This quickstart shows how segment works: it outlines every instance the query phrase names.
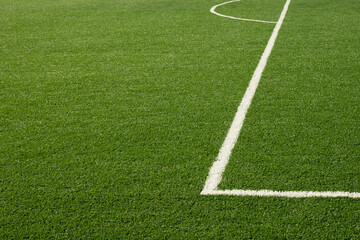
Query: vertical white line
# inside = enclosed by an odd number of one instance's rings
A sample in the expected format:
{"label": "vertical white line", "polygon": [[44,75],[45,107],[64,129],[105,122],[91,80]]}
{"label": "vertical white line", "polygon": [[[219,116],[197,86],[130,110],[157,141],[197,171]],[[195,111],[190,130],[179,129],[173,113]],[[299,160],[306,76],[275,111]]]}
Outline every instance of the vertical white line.
{"label": "vertical white line", "polygon": [[285,4],[282,12],[270,38],[259,62],[250,82],[239,106],[234,119],[217,157],[210,170],[204,187],[201,193],[202,195],[211,194],[211,192],[217,190],[217,188],[222,179],[222,175],[228,163],[232,150],[236,143],[245,118],[247,111],[250,106],[252,100],[259,83],[261,76],[271,52],[280,29],[284,19],[290,3],[290,0],[287,0]]}

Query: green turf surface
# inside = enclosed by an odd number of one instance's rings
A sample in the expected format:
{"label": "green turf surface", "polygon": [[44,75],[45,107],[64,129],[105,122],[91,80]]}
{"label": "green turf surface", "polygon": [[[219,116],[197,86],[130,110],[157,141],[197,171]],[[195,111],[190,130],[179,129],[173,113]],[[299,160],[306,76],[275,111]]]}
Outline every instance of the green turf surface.
{"label": "green turf surface", "polygon": [[329,2],[327,6],[316,4],[310,12],[306,11],[310,4],[303,4],[290,11],[277,42],[254,99],[243,129],[220,188],[290,190],[335,191],[351,191],[360,192],[360,93],[359,75],[360,65],[359,35],[360,29],[359,20],[360,4],[356,5]]}
{"label": "green turf surface", "polygon": [[[236,21],[212,15],[208,9],[222,1],[158,0],[60,0],[0,0],[0,92],[1,99],[0,126],[1,182],[0,239],[25,238],[118,238],[122,239],[163,238],[229,238],[315,238],[357,239],[360,235],[360,201],[355,199],[300,199],[212,196],[199,196],[208,173],[224,139],[246,87],[265,47],[274,25]],[[344,190],[359,191],[359,28],[360,4],[355,0],[344,1],[326,0],[294,0],[291,4],[238,141],[247,145],[237,145],[225,174],[221,187],[271,188],[285,190]],[[277,20],[285,0],[266,1],[267,9],[245,0],[244,5],[236,3],[216,9],[221,13],[270,21]],[[262,176],[269,169],[276,169],[276,173]],[[300,170],[302,175],[293,181]]]}

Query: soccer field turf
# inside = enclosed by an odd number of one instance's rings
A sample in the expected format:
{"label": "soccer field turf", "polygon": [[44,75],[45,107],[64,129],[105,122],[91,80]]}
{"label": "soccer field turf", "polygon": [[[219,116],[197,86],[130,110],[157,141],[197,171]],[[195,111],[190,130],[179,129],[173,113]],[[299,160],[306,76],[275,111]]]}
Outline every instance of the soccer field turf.
{"label": "soccer field turf", "polygon": [[[0,239],[42,238],[151,239],[181,239],[185,238],[220,239],[299,239],[360,239],[360,198],[294,198],[200,195],[211,167],[219,152],[246,89],[276,24],[243,21],[210,14],[210,8],[223,2],[211,0],[0,0],[0,91],[1,95],[0,122],[0,178],[1,184]],[[218,189],[235,189],[287,191],[335,191],[360,192],[360,2],[356,0],[292,0],[246,117],[244,124]],[[215,11],[228,16],[277,22],[286,0],[244,0],[220,6]]]}

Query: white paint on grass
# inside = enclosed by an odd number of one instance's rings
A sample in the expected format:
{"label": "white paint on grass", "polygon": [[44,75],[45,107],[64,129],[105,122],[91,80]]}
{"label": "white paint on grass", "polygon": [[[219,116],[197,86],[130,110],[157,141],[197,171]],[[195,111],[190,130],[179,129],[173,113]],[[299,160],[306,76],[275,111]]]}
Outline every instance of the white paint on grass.
{"label": "white paint on grass", "polygon": [[264,51],[259,62],[246,91],[236,113],[235,117],[230,128],[217,157],[216,160],[211,168],[203,190],[201,194],[206,194],[212,191],[216,190],[222,178],[222,175],[229,160],[232,150],[236,143],[246,115],[247,111],[250,106],[252,100],[259,83],[261,76],[271,52],[275,42],[277,36],[286,14],[290,1],[291,0],[287,0],[283,10]]}
{"label": "white paint on grass", "polygon": [[216,190],[206,193],[201,193],[204,195],[226,195],[243,196],[247,196],[270,197],[280,197],[297,198],[320,197],[341,197],[356,198],[360,198],[360,193],[355,192],[329,191],[322,192],[312,191],[283,191],[261,190],[239,190],[235,189],[233,190]]}
{"label": "white paint on grass", "polygon": [[272,23],[274,24],[278,22],[269,21],[259,20],[253,19],[239,18],[222,14],[219,13],[215,11],[216,8],[223,5],[235,2],[238,2],[242,0],[233,0],[231,1],[226,2],[213,6],[210,10],[210,12],[216,15],[223,17],[237,20],[248,21],[255,22],[268,23]]}
{"label": "white paint on grass", "polygon": [[[224,172],[229,160],[232,150],[236,143],[245,119],[245,117],[261,78],[262,73],[265,67],[284,19],[291,0],[287,0],[285,4],[282,12],[277,22],[270,38],[254,73],[237,111],[234,119],[217,157],[210,170],[204,187],[201,193],[203,195],[226,195],[249,196],[262,196],[285,197],[341,197],[360,198],[360,193],[340,192],[324,192],[302,191],[287,191],[257,190],[259,191],[251,190],[218,190],[218,186],[221,181],[223,172]],[[246,19],[236,18],[216,13],[215,11],[216,7],[233,2],[239,1],[241,0],[235,0],[213,6],[210,11],[218,16],[247,21],[263,22],[270,23],[266,21]]]}

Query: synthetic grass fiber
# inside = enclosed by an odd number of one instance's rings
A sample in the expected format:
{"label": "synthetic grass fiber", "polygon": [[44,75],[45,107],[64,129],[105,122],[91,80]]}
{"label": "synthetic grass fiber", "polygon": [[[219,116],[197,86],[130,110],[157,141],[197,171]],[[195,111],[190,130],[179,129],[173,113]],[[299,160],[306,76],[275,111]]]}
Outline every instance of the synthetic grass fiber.
{"label": "synthetic grass fiber", "polygon": [[[0,217],[0,239],[46,238],[75,239],[93,238],[98,239],[182,239],[186,238],[205,239],[299,239],[358,239],[360,235],[360,200],[344,198],[307,198],[297,199],[266,197],[200,196],[209,170],[226,135],[235,113],[275,25],[238,21],[219,17],[208,12],[211,7],[222,2],[210,0],[0,0],[0,135]],[[271,189],[275,190],[360,191],[360,23],[360,4],[358,0],[292,0],[279,34],[219,188]],[[237,17],[277,21],[285,0],[245,0],[217,8],[220,13]]]}

